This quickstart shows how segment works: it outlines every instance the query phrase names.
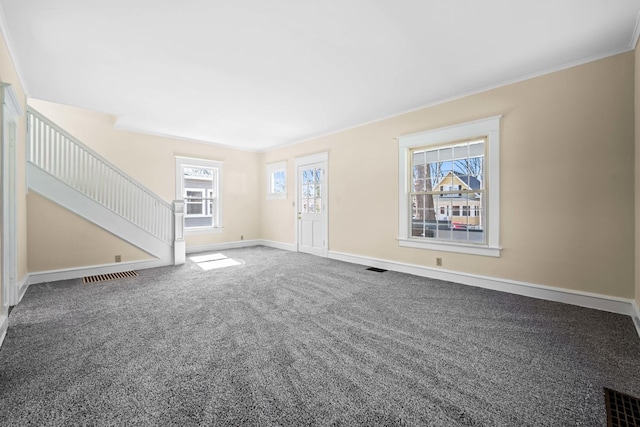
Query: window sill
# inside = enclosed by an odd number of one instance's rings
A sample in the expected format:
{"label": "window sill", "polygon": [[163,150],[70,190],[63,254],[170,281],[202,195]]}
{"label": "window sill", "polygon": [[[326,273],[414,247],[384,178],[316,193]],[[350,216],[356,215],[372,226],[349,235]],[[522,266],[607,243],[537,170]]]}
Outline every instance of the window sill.
{"label": "window sill", "polygon": [[191,228],[185,228],[184,231],[185,235],[194,235],[211,234],[215,234],[222,233],[223,231],[223,227],[195,227]]}
{"label": "window sill", "polygon": [[434,242],[430,242],[414,239],[398,238],[399,245],[403,247],[434,250],[437,251],[459,253],[492,257],[500,257],[501,247],[492,247],[485,245],[481,245],[447,242],[440,241]]}

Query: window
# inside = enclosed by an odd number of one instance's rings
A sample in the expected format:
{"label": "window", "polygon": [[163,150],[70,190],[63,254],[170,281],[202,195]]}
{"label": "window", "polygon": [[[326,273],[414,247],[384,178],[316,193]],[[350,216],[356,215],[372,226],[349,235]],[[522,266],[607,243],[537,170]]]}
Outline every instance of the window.
{"label": "window", "polygon": [[485,119],[407,136],[399,137],[399,242],[401,246],[499,257],[499,136],[500,116]]}
{"label": "window", "polygon": [[212,232],[221,231],[222,225],[220,188],[222,172],[222,162],[182,157],[176,157],[176,199],[185,201],[185,231],[196,232]]}
{"label": "window", "polygon": [[286,172],[287,162],[279,162],[267,165],[267,199],[284,199],[287,197],[286,184]]}

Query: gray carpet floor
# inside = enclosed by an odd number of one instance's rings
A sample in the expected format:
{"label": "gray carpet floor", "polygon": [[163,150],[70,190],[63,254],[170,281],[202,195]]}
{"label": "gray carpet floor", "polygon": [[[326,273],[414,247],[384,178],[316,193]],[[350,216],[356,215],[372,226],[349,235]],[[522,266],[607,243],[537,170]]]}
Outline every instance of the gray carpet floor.
{"label": "gray carpet floor", "polygon": [[640,397],[640,342],[630,317],[392,272],[372,273],[363,266],[262,247],[222,251],[241,265],[205,271],[191,261],[182,266],[142,270],[136,278],[90,284],[72,280],[30,286],[22,302],[10,314],[9,332],[0,352],[0,425],[250,425],[271,426],[328,425],[539,426],[606,425],[603,386]]}

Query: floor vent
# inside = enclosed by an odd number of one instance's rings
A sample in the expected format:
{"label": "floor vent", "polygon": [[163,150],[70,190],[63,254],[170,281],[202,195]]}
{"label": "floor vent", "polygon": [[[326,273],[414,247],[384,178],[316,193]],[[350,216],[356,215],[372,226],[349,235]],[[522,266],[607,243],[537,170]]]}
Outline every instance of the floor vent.
{"label": "floor vent", "polygon": [[640,399],[631,396],[611,389],[605,388],[605,400],[608,422],[608,427],[640,427]]}
{"label": "floor vent", "polygon": [[389,270],[374,267],[370,267],[365,270],[381,273]]}
{"label": "floor vent", "polygon": [[113,280],[139,276],[135,271],[128,271],[126,272],[112,273],[89,276],[83,278],[83,283],[92,283]]}

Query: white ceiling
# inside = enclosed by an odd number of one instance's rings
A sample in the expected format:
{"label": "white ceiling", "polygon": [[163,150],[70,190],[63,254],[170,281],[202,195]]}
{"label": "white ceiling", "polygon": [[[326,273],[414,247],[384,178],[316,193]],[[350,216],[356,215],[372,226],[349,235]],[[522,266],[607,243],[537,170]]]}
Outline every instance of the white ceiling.
{"label": "white ceiling", "polygon": [[542,0],[532,1],[496,0],[235,0],[0,0],[5,29],[29,96],[118,115],[118,127],[158,134],[163,134],[257,150],[293,143],[512,81],[632,49],[640,0]]}

